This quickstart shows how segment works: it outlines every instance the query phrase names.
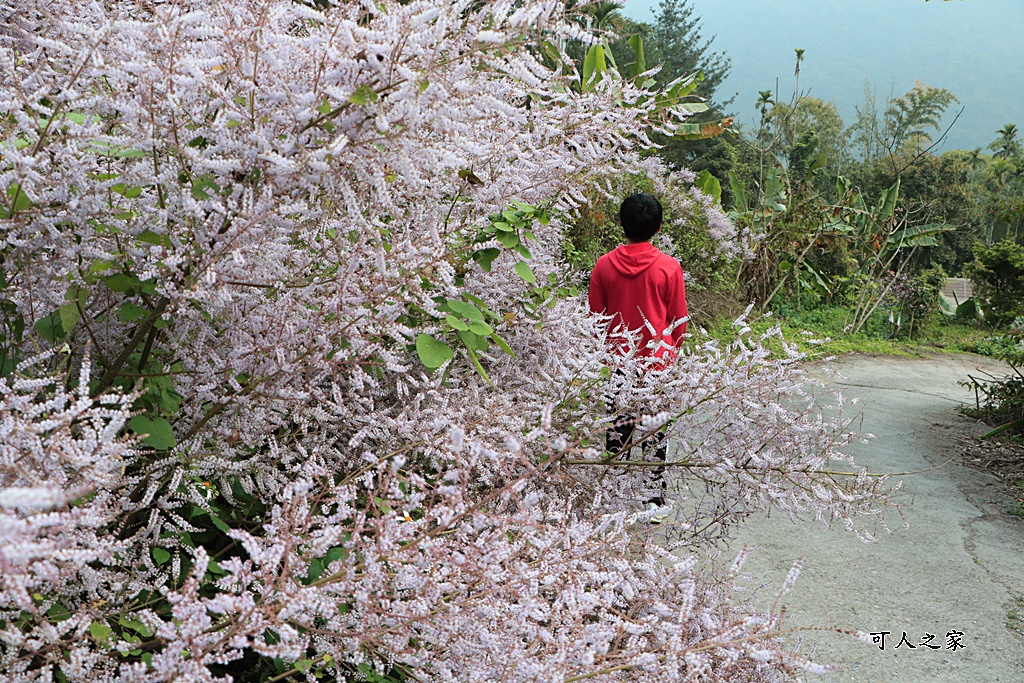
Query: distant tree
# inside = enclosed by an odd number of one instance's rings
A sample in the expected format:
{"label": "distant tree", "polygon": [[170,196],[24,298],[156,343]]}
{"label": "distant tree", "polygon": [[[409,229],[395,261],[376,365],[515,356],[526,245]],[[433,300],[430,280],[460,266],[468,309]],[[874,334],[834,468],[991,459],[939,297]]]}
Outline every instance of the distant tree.
{"label": "distant tree", "polygon": [[[817,142],[816,150],[825,154],[829,168],[838,172],[849,157],[849,153],[845,135],[845,125],[834,103],[811,97],[802,97],[791,103],[776,103],[768,113],[768,118],[773,125],[776,134],[779,138],[779,146],[783,154],[792,159],[794,148],[804,135],[812,131]],[[758,105],[765,107],[759,98]]]}
{"label": "distant tree", "polygon": [[[648,64],[663,64],[658,79],[663,83],[699,70],[703,72],[704,78],[696,93],[711,101],[731,69],[731,61],[724,53],[711,50],[714,37],[705,39],[701,31],[700,18],[694,16],[689,0],[661,0],[647,44]],[[720,104],[729,105],[731,98]]]}
{"label": "distant tree", "polygon": [[[735,97],[718,98],[718,89],[731,70],[731,62],[725,54],[711,49],[715,37],[704,38],[700,23],[689,0],[662,0],[652,23],[635,22],[624,18],[617,32],[623,39],[611,47],[616,63],[625,64],[633,60],[632,52],[625,40],[631,35],[638,35],[643,39],[647,67],[662,67],[654,79],[661,85],[698,71],[704,75],[694,94],[704,99],[709,109],[692,117],[691,122],[716,121],[728,115],[727,109]],[[672,166],[690,168],[695,171],[707,170],[720,179],[724,179],[731,166],[730,157],[724,136],[705,140],[678,140],[656,135],[656,141],[661,147],[657,154]]]}
{"label": "distant tree", "polygon": [[795,88],[798,98],[800,93],[799,86],[800,66],[804,58],[805,49],[796,48],[795,51],[796,58],[794,74],[795,80]]}
{"label": "distant tree", "polygon": [[891,100],[885,114],[887,141],[886,146],[894,153],[904,152],[916,153],[932,144],[932,136],[928,129],[939,131],[943,115],[948,107],[959,100],[948,90],[925,85],[919,82],[902,97]]}
{"label": "distant tree", "polygon": [[865,101],[863,106],[857,107],[857,119],[847,132],[853,148],[864,162],[872,162],[880,158],[886,158],[889,164],[891,177],[898,176],[926,150],[936,142],[932,135],[940,130],[943,118],[950,105],[959,101],[951,92],[943,88],[932,87],[918,82],[912,89],[900,97],[889,97],[881,114],[876,91],[868,85],[865,89]]}
{"label": "distant tree", "polygon": [[999,137],[987,147],[994,151],[995,158],[1005,159],[1018,158],[1022,156],[1022,148],[1020,140],[1018,138],[1018,128],[1016,124],[1008,123],[1004,127],[997,131]]}
{"label": "distant tree", "polygon": [[618,3],[605,1],[601,1],[585,7],[584,10],[592,19],[591,28],[603,31],[615,31],[623,26],[623,16],[621,12],[622,6]]}

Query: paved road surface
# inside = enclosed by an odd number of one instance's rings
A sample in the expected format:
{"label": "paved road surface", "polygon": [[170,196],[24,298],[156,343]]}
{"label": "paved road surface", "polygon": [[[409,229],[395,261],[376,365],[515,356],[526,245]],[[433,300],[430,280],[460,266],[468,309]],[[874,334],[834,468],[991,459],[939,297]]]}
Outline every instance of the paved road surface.
{"label": "paved road surface", "polygon": [[[810,680],[867,683],[1024,683],[1024,638],[1007,628],[1008,614],[1024,594],[1024,519],[1006,514],[1007,502],[995,477],[959,465],[955,460],[937,469],[904,477],[904,491],[914,499],[903,511],[909,527],[881,537],[878,544],[866,546],[841,529],[828,530],[811,522],[792,524],[781,515],[758,521],[736,542],[761,545],[744,568],[752,574],[780,584],[795,557],[804,556],[806,566],[787,602],[790,625],[838,625],[870,632],[890,631],[883,650],[844,635],[809,633],[806,642],[817,641],[815,661],[836,664],[836,671],[823,679],[809,675]],[[913,360],[849,356],[831,364],[845,376],[846,395],[862,397],[863,430],[878,437],[869,443],[850,446],[858,461],[874,471],[922,471],[943,463],[956,453],[958,436],[982,433],[986,428],[957,414],[955,406],[974,397],[956,382],[977,369],[999,372],[1000,364],[977,356],[946,355],[925,360]],[[919,645],[925,633],[936,634],[944,649],[933,651],[923,647],[894,649],[905,630],[911,643]],[[951,631],[963,632],[964,650],[945,650],[945,635]]]}

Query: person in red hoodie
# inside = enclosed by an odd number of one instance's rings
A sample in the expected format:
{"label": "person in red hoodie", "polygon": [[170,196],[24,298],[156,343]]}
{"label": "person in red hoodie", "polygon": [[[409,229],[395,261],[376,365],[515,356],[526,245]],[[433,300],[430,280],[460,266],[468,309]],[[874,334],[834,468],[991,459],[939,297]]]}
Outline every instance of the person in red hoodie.
{"label": "person in red hoodie", "polygon": [[[591,312],[613,316],[609,324],[607,340],[620,355],[629,350],[621,329],[639,334],[639,355],[659,358],[648,367],[663,367],[673,360],[686,329],[687,311],[683,271],[678,261],[654,247],[649,241],[661,229],[663,214],[660,202],[649,194],[636,194],[624,199],[620,209],[620,219],[625,235],[625,244],[600,257],[592,272],[589,293],[589,303]],[[607,451],[615,456],[632,447],[636,428],[636,416],[624,416],[617,419],[607,435]],[[659,441],[655,455],[657,459],[664,461],[666,456],[665,442]],[[652,473],[664,489],[663,469],[659,468]],[[648,502],[660,507],[664,502],[663,497],[655,497]],[[609,401],[609,410],[614,411],[613,401]]]}

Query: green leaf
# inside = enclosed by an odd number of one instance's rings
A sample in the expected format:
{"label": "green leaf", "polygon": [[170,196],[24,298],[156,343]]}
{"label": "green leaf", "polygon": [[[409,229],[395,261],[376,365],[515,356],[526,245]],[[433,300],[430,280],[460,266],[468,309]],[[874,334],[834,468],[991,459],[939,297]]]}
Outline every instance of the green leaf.
{"label": "green leaf", "polygon": [[[164,234],[160,234],[148,229],[140,233],[136,237],[137,241],[157,246],[161,246],[169,249],[172,245],[169,235]],[[205,199],[209,198],[208,195],[202,197]]]}
{"label": "green leaf", "polygon": [[480,310],[473,304],[457,300],[448,300],[447,304],[450,309],[464,318],[473,321],[483,321],[483,316]]}
{"label": "green leaf", "polygon": [[110,636],[112,629],[107,625],[96,622],[91,622],[89,629],[90,634],[96,639],[102,641],[106,641]]}
{"label": "green leaf", "polygon": [[58,309],[62,328],[65,332],[65,334],[70,332],[81,318],[81,314],[77,302],[61,305]]}
{"label": "green leaf", "polygon": [[495,333],[491,333],[490,337],[506,354],[512,357],[515,357],[515,355],[511,348],[504,339]]}
{"label": "green leaf", "polygon": [[124,322],[132,322],[143,318],[149,313],[148,309],[129,301],[125,301],[120,306],[117,314],[119,319]]}
{"label": "green leaf", "polygon": [[708,139],[723,134],[733,122],[733,118],[729,117],[718,121],[708,122],[699,124],[695,123],[688,123],[676,124],[673,130],[675,139],[688,140]]}
{"label": "green leaf", "polygon": [[524,261],[519,261],[514,268],[517,274],[526,281],[532,284],[536,284],[536,278],[529,265]]}
{"label": "green leaf", "polygon": [[348,100],[350,103],[358,105],[365,105],[369,103],[375,102],[379,99],[379,95],[375,92],[373,88],[365,84],[360,84],[355,90]]}
{"label": "green leaf", "polygon": [[118,623],[123,627],[128,628],[134,631],[144,638],[152,637],[153,633],[147,626],[137,619],[130,619],[124,616],[119,616]]}
{"label": "green leaf", "polygon": [[92,141],[85,151],[104,156],[108,156],[118,158],[139,158],[147,156],[147,152],[137,149],[122,147],[105,142],[99,141]]}
{"label": "green leaf", "polygon": [[457,330],[466,331],[470,329],[468,325],[461,320],[450,314],[446,315],[446,321],[448,325]]}
{"label": "green leaf", "polygon": [[416,347],[417,353],[422,363],[427,367],[431,369],[436,369],[454,357],[452,349],[446,344],[427,334],[418,334],[416,341]]}
{"label": "green leaf", "polygon": [[642,37],[638,34],[633,34],[627,41],[629,47],[633,50],[634,56],[634,62],[631,63],[632,69],[632,77],[637,78],[647,70],[644,52],[644,47]]}
{"label": "green leaf", "polygon": [[321,578],[325,570],[324,562],[321,559],[317,558],[311,561],[307,571],[307,573],[304,584],[308,585],[311,584]]}
{"label": "green leaf", "polygon": [[225,575],[229,573],[220,566],[213,558],[209,558],[208,563],[207,571],[211,574],[216,575]]}
{"label": "green leaf", "polygon": [[720,181],[711,174],[707,169],[703,169],[697,176],[694,183],[704,194],[715,198],[718,203],[721,203],[721,186]]}
{"label": "green leaf", "polygon": [[206,191],[209,190],[216,194],[220,191],[220,187],[209,177],[203,177],[193,180],[191,187],[191,195],[197,201],[210,199],[210,194]]}
{"label": "green leaf", "polygon": [[46,613],[50,620],[56,622],[64,621],[71,618],[72,614],[68,609],[59,602],[55,602]]}
{"label": "green leaf", "polygon": [[513,248],[520,243],[520,239],[518,233],[514,232],[498,232],[495,237],[498,242],[503,246],[507,248]]}
{"label": "green leaf", "polygon": [[231,531],[231,527],[219,517],[211,514],[209,516],[213,524],[217,528],[221,531],[226,533]]}
{"label": "green leaf", "polygon": [[485,336],[493,334],[494,330],[485,322],[474,321],[469,325],[468,330],[476,334]]}
{"label": "green leaf", "polygon": [[489,248],[487,249],[479,250],[473,254],[473,258],[478,262],[482,269],[486,272],[490,272],[494,259],[501,253],[499,249],[495,248]]}
{"label": "green leaf", "polygon": [[900,180],[898,179],[883,195],[880,201],[876,218],[878,220],[885,220],[891,217],[894,211],[898,197],[900,185]]}
{"label": "green leaf", "polygon": [[479,342],[475,334],[471,332],[459,332],[458,334],[465,345],[468,354],[473,364],[481,376],[490,384],[491,380],[482,366],[474,348]]}
{"label": "green leaf", "polygon": [[140,436],[145,435],[143,441],[156,450],[164,450],[175,446],[175,439],[171,425],[166,419],[158,417],[152,419],[144,415],[135,415],[129,422],[130,429]]}
{"label": "green leaf", "polygon": [[471,169],[463,168],[458,171],[458,176],[472,185],[481,186],[485,184]]}
{"label": "green leaf", "polygon": [[62,321],[59,309],[46,316],[35,323],[34,328],[41,337],[52,343],[61,339],[67,334],[62,325]]}
{"label": "green leaf", "polygon": [[598,43],[590,47],[585,57],[583,71],[583,88],[585,91],[593,89],[594,85],[600,77],[601,74],[607,71],[607,64],[605,56],[604,47]]}
{"label": "green leaf", "polygon": [[502,221],[498,221],[493,223],[493,225],[497,230],[505,232],[511,232],[515,229],[510,223]]}
{"label": "green leaf", "polygon": [[151,550],[154,561],[159,565],[165,564],[167,562],[171,559],[171,553],[165,549],[160,547],[153,547]]}
{"label": "green leaf", "polygon": [[324,557],[324,562],[325,566],[336,561],[345,559],[348,555],[348,550],[341,546],[334,546],[328,550]]}

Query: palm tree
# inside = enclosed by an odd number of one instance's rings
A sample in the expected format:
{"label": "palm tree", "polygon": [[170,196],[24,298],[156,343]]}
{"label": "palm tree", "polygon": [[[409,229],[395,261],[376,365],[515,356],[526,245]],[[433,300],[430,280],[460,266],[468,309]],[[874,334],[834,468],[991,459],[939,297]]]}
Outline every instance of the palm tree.
{"label": "palm tree", "polygon": [[799,89],[799,84],[800,66],[804,57],[805,49],[795,48],[796,60],[794,76],[796,80],[796,95],[799,99],[800,94]]}
{"label": "palm tree", "polygon": [[1020,142],[1017,138],[1018,134],[1018,128],[1016,124],[1008,123],[1001,129],[997,131],[998,137],[988,148],[994,150],[994,157],[1002,159],[1008,159],[1021,156],[1022,151]]}
{"label": "palm tree", "polygon": [[592,20],[591,27],[595,29],[607,31],[615,31],[622,23],[621,4],[613,2],[601,1],[585,7],[584,11],[591,16]]}

